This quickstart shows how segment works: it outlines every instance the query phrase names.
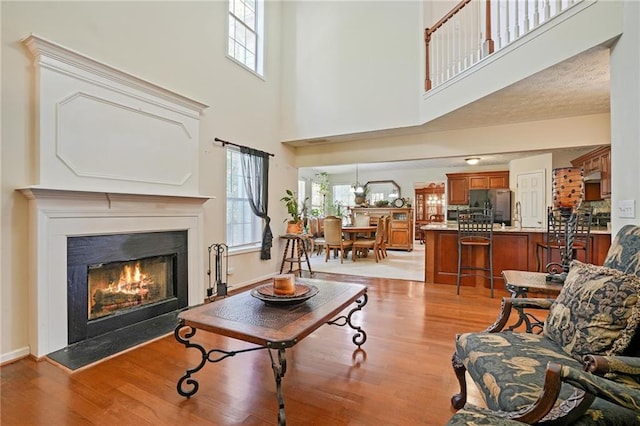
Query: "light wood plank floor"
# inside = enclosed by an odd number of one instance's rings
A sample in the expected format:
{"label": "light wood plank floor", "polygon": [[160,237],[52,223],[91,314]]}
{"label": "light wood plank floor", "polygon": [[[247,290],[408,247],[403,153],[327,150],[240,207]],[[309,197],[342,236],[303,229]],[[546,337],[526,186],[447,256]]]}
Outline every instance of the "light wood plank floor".
{"label": "light wood plank floor", "polygon": [[[282,384],[288,425],[442,425],[451,417],[450,396],[459,389],[450,363],[456,333],[483,330],[495,320],[504,291],[498,290],[494,299],[489,298],[489,290],[463,287],[460,296],[456,296],[454,286],[417,282],[316,273],[313,277],[368,284],[369,302],[362,312],[354,316],[355,321],[363,325],[368,337],[361,353],[356,352],[349,327],[323,326],[287,352],[288,368]],[[195,350],[183,348],[171,335],[139,347],[87,368],[71,373],[49,362],[25,359],[1,367],[1,425],[273,425],[277,423],[277,405],[274,380],[267,351],[243,353],[215,364],[210,363],[194,377],[201,383],[198,393],[190,399],[183,398],[176,392],[176,380],[197,363],[200,357]],[[234,350],[252,346],[246,343],[200,331],[196,335],[199,341],[212,348]],[[474,388],[470,385],[470,402],[483,405]]]}

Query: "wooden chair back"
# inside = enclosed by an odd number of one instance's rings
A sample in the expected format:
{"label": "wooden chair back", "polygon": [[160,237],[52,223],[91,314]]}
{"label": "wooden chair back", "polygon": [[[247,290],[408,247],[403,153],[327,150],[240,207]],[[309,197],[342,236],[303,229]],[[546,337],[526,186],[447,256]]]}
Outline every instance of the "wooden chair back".
{"label": "wooden chair back", "polygon": [[354,216],[354,226],[358,227],[359,226],[369,226],[370,224],[370,216],[367,214],[359,214]]}
{"label": "wooden chair back", "polygon": [[464,245],[491,245],[493,238],[493,210],[482,208],[472,208],[468,209],[458,209],[458,243]]}
{"label": "wooden chair back", "polygon": [[342,221],[340,218],[333,216],[329,216],[324,219],[324,235],[326,244],[331,245],[340,245],[343,239],[342,234]]}

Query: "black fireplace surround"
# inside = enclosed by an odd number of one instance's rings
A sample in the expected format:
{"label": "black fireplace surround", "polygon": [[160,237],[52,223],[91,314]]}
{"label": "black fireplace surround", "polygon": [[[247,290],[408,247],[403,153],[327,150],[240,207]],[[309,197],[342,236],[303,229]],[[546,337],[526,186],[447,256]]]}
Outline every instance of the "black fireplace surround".
{"label": "black fireplace surround", "polygon": [[[186,307],[188,300],[187,231],[156,232],[70,237],[67,238],[67,292],[68,314],[68,344],[75,343]],[[172,296],[157,302],[130,309],[126,309],[107,316],[92,320],[88,319],[88,273],[90,266],[105,263],[131,261],[154,256],[167,256],[171,261],[171,274],[173,282],[167,284],[173,287]]]}

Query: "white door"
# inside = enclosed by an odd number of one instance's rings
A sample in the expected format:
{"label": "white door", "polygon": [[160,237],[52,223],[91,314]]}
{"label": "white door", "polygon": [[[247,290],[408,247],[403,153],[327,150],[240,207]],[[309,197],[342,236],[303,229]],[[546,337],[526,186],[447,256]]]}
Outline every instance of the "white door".
{"label": "white door", "polygon": [[545,226],[545,178],[544,170],[517,175],[517,200],[520,204],[520,208],[522,217],[522,227],[532,227],[539,228]]}

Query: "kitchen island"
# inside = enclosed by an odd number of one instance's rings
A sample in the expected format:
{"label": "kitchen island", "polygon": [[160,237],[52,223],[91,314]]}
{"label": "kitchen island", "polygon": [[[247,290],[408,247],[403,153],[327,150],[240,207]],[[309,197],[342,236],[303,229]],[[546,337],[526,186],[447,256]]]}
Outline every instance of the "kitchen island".
{"label": "kitchen island", "polygon": [[[504,284],[501,274],[503,270],[537,271],[536,253],[537,243],[543,243],[547,232],[542,228],[522,228],[508,227],[502,228],[497,224],[494,229],[493,254],[493,263],[495,287],[499,288]],[[450,224],[428,225],[422,227],[425,243],[425,282],[456,285],[457,272],[457,241],[458,237],[457,224]],[[582,261],[602,265],[611,243],[611,232],[604,227],[592,227],[590,233],[590,255],[588,260],[584,259],[584,254],[578,251],[577,258]],[[482,286],[489,288],[489,279],[481,277],[462,277],[461,286]],[[483,265],[488,261],[486,250],[477,250],[472,252],[473,263],[477,265]],[[541,250],[539,255],[544,267],[546,256]],[[556,250],[552,261],[560,261]]]}

